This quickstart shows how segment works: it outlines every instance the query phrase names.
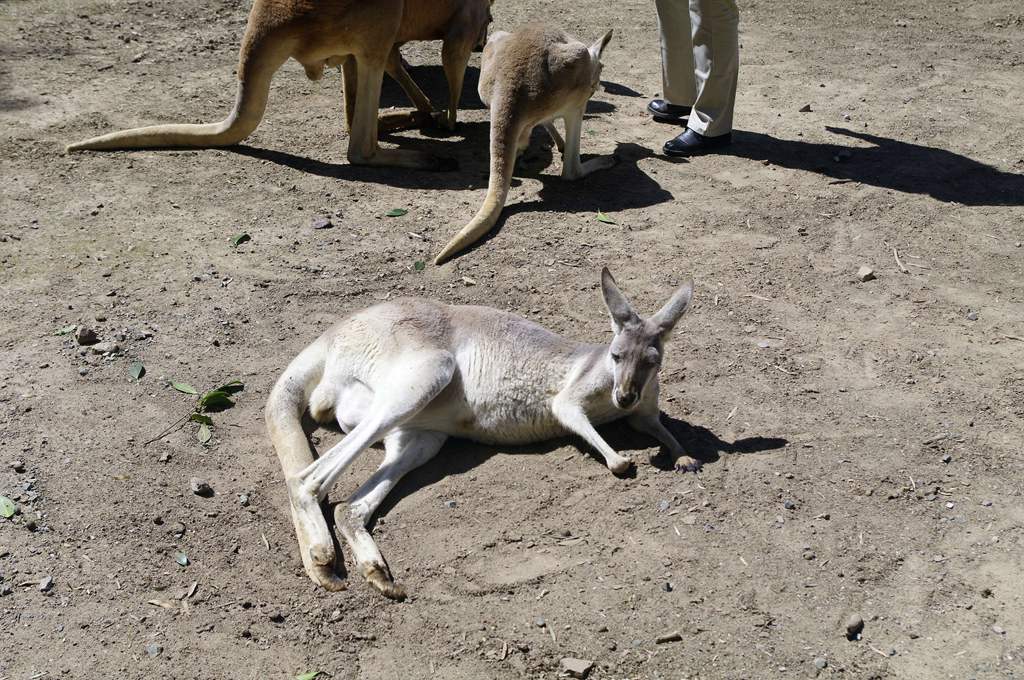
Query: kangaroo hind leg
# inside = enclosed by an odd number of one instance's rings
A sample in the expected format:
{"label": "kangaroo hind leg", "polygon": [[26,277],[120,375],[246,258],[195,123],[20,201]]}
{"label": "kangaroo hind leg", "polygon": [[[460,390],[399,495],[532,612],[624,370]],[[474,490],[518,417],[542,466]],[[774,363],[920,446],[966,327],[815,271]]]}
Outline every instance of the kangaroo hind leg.
{"label": "kangaroo hind leg", "polygon": [[580,179],[595,171],[612,167],[618,162],[614,156],[605,156],[589,159],[585,162],[581,162],[580,155],[580,141],[584,108],[581,108],[568,114],[564,117],[565,129],[565,136],[563,154],[563,163],[562,178],[570,180]]}
{"label": "kangaroo hind leg", "polygon": [[424,464],[436,455],[447,438],[443,433],[431,431],[397,429],[384,439],[386,454],[379,468],[344,504],[338,504],[335,508],[335,521],[351,550],[357,567],[370,584],[388,598],[400,600],[405,599],[405,590],[395,583],[386,562],[366,526],[387,495],[408,472]]}
{"label": "kangaroo hind leg", "polygon": [[321,514],[319,505],[344,471],[367,447],[382,439],[394,429],[419,412],[447,386],[454,374],[455,362],[451,354],[442,350],[416,352],[408,357],[397,357],[387,372],[383,375],[372,401],[362,418],[346,437],[320,458],[288,480],[290,497],[297,524],[308,525],[308,535],[314,537],[307,549],[313,563],[323,564],[327,556],[334,556],[329,534],[316,531]]}

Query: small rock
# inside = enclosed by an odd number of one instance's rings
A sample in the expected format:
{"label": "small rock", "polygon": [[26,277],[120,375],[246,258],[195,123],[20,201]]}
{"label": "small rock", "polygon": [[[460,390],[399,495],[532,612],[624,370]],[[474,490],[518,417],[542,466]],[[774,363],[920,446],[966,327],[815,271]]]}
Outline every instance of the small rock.
{"label": "small rock", "polygon": [[664,582],[661,587],[664,592],[672,592],[673,588],[672,584],[669,582]]}
{"label": "small rock", "polygon": [[991,507],[992,505],[992,501],[990,500],[983,500],[981,503],[982,506],[987,507]]}
{"label": "small rock", "polygon": [[12,470],[17,473],[21,473],[25,471],[24,461],[18,460],[12,460],[10,463]]}
{"label": "small rock", "polygon": [[130,338],[134,341],[143,341],[154,336],[151,332],[143,330],[132,330]]}
{"label": "small rock", "polygon": [[977,321],[978,319],[978,314],[976,311],[970,310],[972,311],[967,312],[966,317],[967,320],[972,321]]}
{"label": "small rock", "polygon": [[785,509],[790,510],[795,510],[797,506],[795,502],[789,499],[785,500],[783,504]]}
{"label": "small rock", "polygon": [[594,666],[594,661],[566,657],[561,660],[561,669],[571,677],[576,678],[586,678]]}
{"label": "small rock", "polygon": [[162,646],[155,643],[151,643],[145,646],[145,653],[151,658],[156,658],[161,654],[163,650]]}
{"label": "small rock", "polygon": [[864,265],[859,268],[857,273],[857,277],[861,282],[865,282],[870,281],[876,278],[874,271],[869,266]]}
{"label": "small rock", "polygon": [[816,554],[814,552],[810,551],[805,551],[802,556],[804,560],[811,561],[815,559],[816,559]]}
{"label": "small rock", "polygon": [[99,339],[98,336],[94,330],[85,326],[79,326],[75,332],[75,339],[79,345],[91,345],[97,343]]}
{"label": "small rock", "polygon": [[451,509],[457,507],[457,502],[454,500],[448,500],[444,502],[444,506],[447,508]]}
{"label": "small rock", "polygon": [[544,618],[540,617],[539,617],[535,619],[535,625],[540,628],[544,628],[546,626],[546,622]]}
{"label": "small rock", "polygon": [[329,622],[336,622],[341,620],[343,616],[341,610],[336,608],[331,613],[329,617]]}
{"label": "small rock", "polygon": [[41,592],[47,592],[52,589],[53,583],[53,578],[50,576],[46,576],[42,579],[41,579],[38,585],[38,590]]}
{"label": "small rock", "polygon": [[815,658],[813,662],[816,669],[821,670],[825,669],[827,667],[828,663],[826,659],[822,657],[817,657],[819,658]]}
{"label": "small rock", "polygon": [[803,113],[812,112],[812,108],[810,104],[805,104],[804,106],[799,109],[799,112]]}
{"label": "small rock", "polygon": [[661,500],[658,504],[658,511],[663,512],[667,511],[671,506],[670,502],[667,500]]}
{"label": "small rock", "polygon": [[158,458],[158,462],[164,463],[169,462],[171,458],[171,454],[166,452],[160,454]]}
{"label": "small rock", "polygon": [[850,615],[846,622],[845,626],[847,640],[858,640],[864,627],[864,620],[859,614],[855,613]]}
{"label": "small rock", "polygon": [[312,228],[316,230],[328,229],[334,226],[330,218],[323,216],[317,216],[312,219]]}
{"label": "small rock", "polygon": [[25,522],[25,527],[28,531],[32,532],[36,531],[38,527],[36,521],[32,519],[30,519]]}
{"label": "small rock", "polygon": [[952,460],[952,456],[950,454],[946,454],[942,457],[941,461],[945,464],[949,464]]}
{"label": "small rock", "polygon": [[83,366],[78,369],[78,373],[80,376],[84,376],[88,374],[89,372],[88,368],[87,368]]}
{"label": "small rock", "polygon": [[115,342],[108,341],[106,342],[101,342],[94,345],[90,348],[93,353],[98,355],[107,354],[116,354],[120,353],[121,349],[120,345]]}
{"label": "small rock", "polygon": [[674,631],[669,633],[663,634],[655,638],[656,644],[666,644],[666,643],[682,641],[682,637],[681,633],[677,631]]}
{"label": "small rock", "polygon": [[268,615],[269,621],[276,623],[283,623],[285,620],[287,615],[285,612],[278,610],[274,610]]}
{"label": "small rock", "polygon": [[184,535],[186,531],[186,527],[181,521],[175,522],[168,527],[168,532],[176,536],[176,537],[180,537]]}
{"label": "small rock", "polygon": [[213,495],[213,490],[207,482],[196,477],[190,478],[190,490],[196,495],[204,497],[209,497]]}
{"label": "small rock", "polygon": [[238,499],[241,506],[245,507],[249,506],[250,500],[248,494],[238,494]]}
{"label": "small rock", "polygon": [[1006,631],[1001,626],[997,625],[993,625],[991,628],[992,632],[998,635],[1005,635]]}

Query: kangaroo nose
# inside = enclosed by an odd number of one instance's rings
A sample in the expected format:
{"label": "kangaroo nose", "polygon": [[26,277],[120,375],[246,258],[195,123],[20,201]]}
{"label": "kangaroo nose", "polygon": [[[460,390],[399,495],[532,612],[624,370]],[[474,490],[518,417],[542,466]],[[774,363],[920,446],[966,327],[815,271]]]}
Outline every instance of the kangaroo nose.
{"label": "kangaroo nose", "polygon": [[627,408],[635,404],[638,399],[637,393],[632,391],[625,392],[623,391],[618,391],[617,400],[620,407]]}

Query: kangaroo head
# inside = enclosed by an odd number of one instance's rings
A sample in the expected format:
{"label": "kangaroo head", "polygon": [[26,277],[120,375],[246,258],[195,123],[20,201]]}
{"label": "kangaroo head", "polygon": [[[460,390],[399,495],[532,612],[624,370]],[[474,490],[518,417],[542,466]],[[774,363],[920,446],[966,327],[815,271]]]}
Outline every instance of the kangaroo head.
{"label": "kangaroo head", "polygon": [[617,408],[630,410],[643,400],[644,392],[656,378],[661,365],[663,346],[676,323],[688,308],[692,297],[693,285],[691,280],[684,283],[655,315],[645,319],[638,315],[618,288],[608,269],[603,268],[601,281],[603,297],[611,318],[614,336],[609,348],[607,357],[613,377],[612,401]]}

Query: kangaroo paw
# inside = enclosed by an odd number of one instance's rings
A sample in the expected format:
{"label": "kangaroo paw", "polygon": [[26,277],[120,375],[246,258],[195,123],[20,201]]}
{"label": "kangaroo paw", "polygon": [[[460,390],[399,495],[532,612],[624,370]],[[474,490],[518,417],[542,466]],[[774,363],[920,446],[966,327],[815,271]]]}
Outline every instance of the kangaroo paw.
{"label": "kangaroo paw", "polygon": [[402,601],[406,599],[406,593],[403,587],[395,583],[385,568],[379,565],[370,565],[364,568],[364,575],[368,582],[386,597],[398,601]]}

